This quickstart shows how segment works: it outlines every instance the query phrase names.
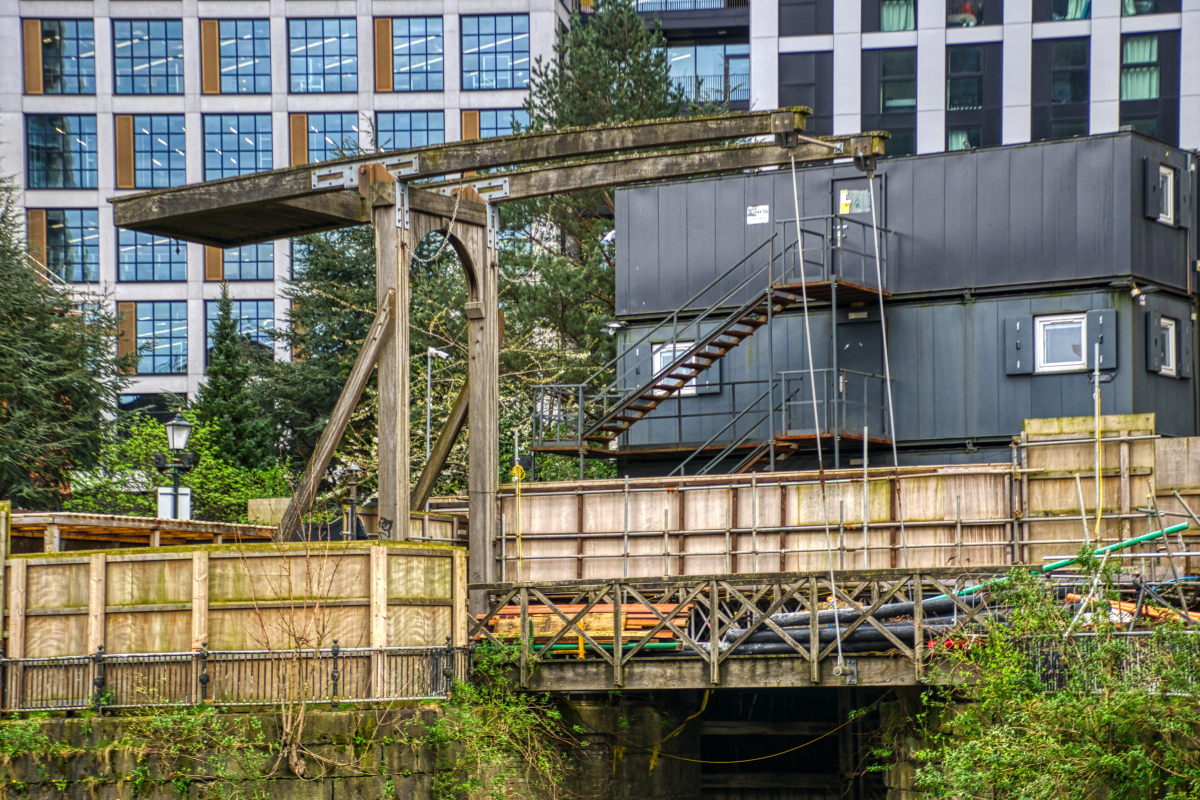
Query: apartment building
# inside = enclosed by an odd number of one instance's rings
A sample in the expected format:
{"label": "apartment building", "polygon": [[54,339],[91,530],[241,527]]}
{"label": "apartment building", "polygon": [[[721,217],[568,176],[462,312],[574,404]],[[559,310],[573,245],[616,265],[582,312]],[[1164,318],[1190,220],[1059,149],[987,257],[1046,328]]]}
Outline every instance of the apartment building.
{"label": "apartment building", "polygon": [[756,109],[798,104],[814,108],[809,130],[821,135],[882,128],[892,132],[891,153],[904,155],[1113,132],[1126,128],[1184,148],[1200,148],[1200,0],[646,0],[639,4],[647,19],[658,17],[670,42],[672,71],[683,86],[699,83],[713,96],[721,96],[718,69],[733,77],[732,101]]}
{"label": "apartment building", "polygon": [[194,395],[203,379],[210,327],[222,281],[227,281],[245,334],[270,347],[266,330],[286,321],[285,281],[292,273],[293,246],[286,240],[223,250],[115,229],[108,197],[328,159],[356,147],[391,149],[509,133],[527,92],[531,59],[548,56],[569,11],[560,0],[366,0],[319,3],[309,0],[0,0],[0,48],[10,65],[0,76],[0,171],[14,178],[23,192],[31,250],[54,273],[83,290],[104,293],[137,346],[148,345],[122,407],[162,411],[166,393]]}

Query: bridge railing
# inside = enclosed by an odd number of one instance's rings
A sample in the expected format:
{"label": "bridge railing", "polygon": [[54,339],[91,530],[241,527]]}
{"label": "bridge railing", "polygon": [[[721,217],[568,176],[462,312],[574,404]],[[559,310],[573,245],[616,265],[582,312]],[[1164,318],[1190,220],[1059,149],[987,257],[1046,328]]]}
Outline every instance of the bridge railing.
{"label": "bridge railing", "polygon": [[270,706],[296,702],[367,703],[446,698],[456,680],[468,680],[471,667],[471,647],[338,648],[318,650],[207,651],[149,654],[108,654],[101,651],[88,656],[0,659],[3,693],[0,710],[11,712],[125,709],[208,703],[225,707]]}
{"label": "bridge railing", "polygon": [[[768,653],[794,656],[808,662],[813,682],[819,681],[821,664],[846,652],[897,651],[912,663],[920,679],[928,662],[925,644],[929,631],[938,639],[952,638],[969,631],[986,608],[987,588],[960,597],[962,590],[985,583],[1006,570],[1002,567],[974,569],[886,570],[834,573],[812,573],[726,574],[719,575],[480,585],[471,588],[487,590],[487,610],[470,622],[469,639],[501,645],[518,645],[521,684],[528,686],[532,666],[538,661],[558,659],[599,659],[611,666],[615,685],[622,685],[622,673],[634,659],[677,658],[705,661],[712,685],[718,683],[720,665],[729,658]],[[927,618],[931,599],[937,599],[937,619]],[[912,604],[905,615],[902,607],[896,604]]]}

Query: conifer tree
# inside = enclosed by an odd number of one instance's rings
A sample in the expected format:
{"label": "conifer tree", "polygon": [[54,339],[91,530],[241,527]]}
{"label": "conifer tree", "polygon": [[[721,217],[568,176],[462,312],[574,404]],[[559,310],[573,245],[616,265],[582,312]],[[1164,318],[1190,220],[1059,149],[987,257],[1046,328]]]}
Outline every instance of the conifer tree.
{"label": "conifer tree", "polygon": [[199,390],[195,406],[197,416],[202,422],[215,425],[218,431],[215,440],[216,449],[227,462],[246,469],[266,468],[274,462],[272,430],[257,401],[254,362],[260,357],[251,350],[255,346],[239,330],[238,319],[233,316],[233,302],[229,296],[227,283],[223,283],[216,317],[211,334],[213,344],[205,371],[206,378]]}
{"label": "conifer tree", "polygon": [[[272,334],[291,352],[291,360],[270,364],[261,390],[271,401],[267,412],[276,430],[281,431],[287,459],[295,466],[306,462],[339,396],[375,316],[375,264],[373,228],[362,226],[302,237],[297,242],[292,279],[283,293],[290,301],[289,324]],[[361,433],[374,430],[375,413],[357,414],[351,428]],[[363,397],[374,396],[374,376]]]}
{"label": "conifer tree", "polygon": [[116,397],[128,380],[122,375],[133,370],[137,354],[118,357],[112,335],[117,323],[106,302],[85,303],[61,282],[47,277],[30,264],[22,236],[21,215],[15,189],[9,180],[0,178],[0,498],[12,500],[15,507],[44,510],[59,510],[69,489],[71,471],[89,466],[96,460],[116,405]]}

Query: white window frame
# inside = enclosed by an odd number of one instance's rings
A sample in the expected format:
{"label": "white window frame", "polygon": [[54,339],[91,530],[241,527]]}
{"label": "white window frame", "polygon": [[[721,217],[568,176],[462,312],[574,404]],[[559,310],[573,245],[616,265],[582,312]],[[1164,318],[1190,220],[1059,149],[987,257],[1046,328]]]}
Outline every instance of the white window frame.
{"label": "white window frame", "polygon": [[[1158,217],[1159,222],[1169,225],[1174,226],[1175,222],[1175,206],[1174,201],[1175,179],[1175,169],[1167,165],[1159,164],[1160,199],[1160,209]],[[1164,176],[1167,180],[1165,186],[1162,185]]]}
{"label": "white window frame", "polygon": [[1160,322],[1163,339],[1163,359],[1160,367],[1159,374],[1170,377],[1178,377],[1178,340],[1177,336],[1178,326],[1176,319],[1162,317]]}
{"label": "white window frame", "polygon": [[[679,355],[685,352],[695,344],[691,341],[678,341],[673,344],[669,342],[653,346],[652,365],[653,374],[657,375]],[[696,378],[692,378],[675,392],[680,396],[692,396],[697,394]]]}
{"label": "white window frame", "polygon": [[[1040,316],[1034,318],[1035,373],[1057,373],[1087,371],[1087,331],[1086,312],[1079,313],[1046,315]],[[1059,362],[1047,364],[1045,360],[1045,331],[1048,325],[1065,322],[1078,323],[1080,326],[1082,347],[1080,360],[1076,362]]]}

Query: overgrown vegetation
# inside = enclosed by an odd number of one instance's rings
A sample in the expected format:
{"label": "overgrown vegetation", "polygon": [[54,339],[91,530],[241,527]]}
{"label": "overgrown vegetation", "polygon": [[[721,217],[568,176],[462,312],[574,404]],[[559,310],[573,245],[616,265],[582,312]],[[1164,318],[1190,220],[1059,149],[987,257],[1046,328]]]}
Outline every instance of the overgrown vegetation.
{"label": "overgrown vegetation", "polygon": [[882,757],[916,763],[916,787],[932,798],[978,798],[982,800],[1142,800],[1149,797],[1176,800],[1200,797],[1200,651],[1195,638],[1171,622],[1142,637],[1120,636],[1121,622],[1109,613],[1105,600],[1116,599],[1112,572],[1088,554],[1082,565],[1096,578],[1094,606],[1079,612],[1061,603],[1052,584],[1015,569],[1000,592],[999,603],[1013,609],[1004,618],[986,621],[986,634],[941,650],[947,655],[941,674],[922,696],[922,707],[908,719],[909,728],[895,732]]}
{"label": "overgrown vegetation", "polygon": [[[72,491],[65,498],[65,509],[77,512],[154,516],[156,508],[156,487],[171,484],[171,474],[155,469],[154,455],[168,452],[166,432],[163,423],[143,414],[121,416],[112,432],[104,438],[94,469],[76,471],[72,479]],[[220,446],[222,430],[217,422],[201,422],[194,410],[184,410],[183,415],[194,425],[188,448],[196,456],[193,468],[182,475],[181,484],[192,488],[193,518],[230,522],[247,522],[247,499],[284,496],[290,493],[289,475],[282,466],[276,465],[263,469],[245,468],[227,460]]]}
{"label": "overgrown vegetation", "polygon": [[[103,784],[128,785],[130,800],[163,790],[206,800],[265,800],[273,780],[366,777],[379,778],[386,799],[399,796],[396,782],[412,776],[417,767],[432,774],[430,800],[460,800],[465,797],[502,799],[538,792],[555,799],[564,796],[566,783],[575,769],[573,753],[580,744],[546,696],[518,692],[508,676],[514,657],[512,650],[484,646],[477,651],[474,681],[457,683],[450,699],[434,708],[351,710],[345,735],[324,738],[332,747],[293,746],[297,741],[312,742],[311,729],[298,737],[289,735],[279,713],[233,713],[210,705],[157,707],[106,722],[106,731],[120,730],[119,739],[83,744],[99,721],[90,712],[75,731],[80,741],[65,742],[50,734],[52,721],[44,717],[0,721],[0,772],[9,788],[25,791],[32,779],[65,791],[74,783],[85,783],[91,792]],[[82,778],[67,759],[101,755],[106,769]],[[390,746],[412,751],[412,759],[383,752]],[[315,770],[296,769],[296,758],[315,764]]]}
{"label": "overgrown vegetation", "polygon": [[509,677],[515,658],[515,649],[486,645],[476,649],[474,680],[470,683],[458,682],[439,716],[424,726],[424,735],[415,743],[430,748],[434,756],[433,800],[454,800],[463,796],[486,797],[501,800],[514,796],[527,796],[532,788],[551,798],[562,798],[568,777],[574,769],[573,752],[582,743],[578,743],[547,696],[518,691]]}

